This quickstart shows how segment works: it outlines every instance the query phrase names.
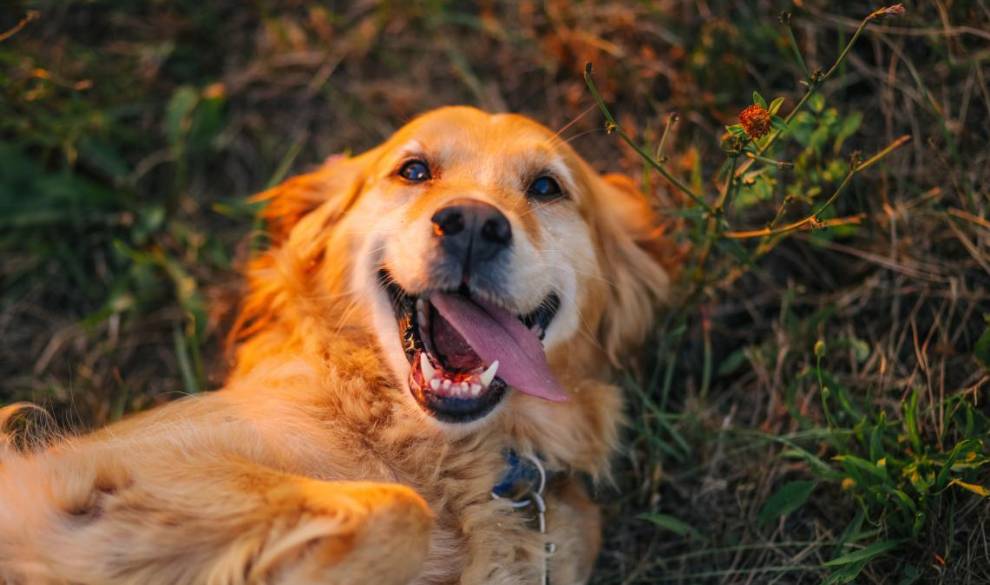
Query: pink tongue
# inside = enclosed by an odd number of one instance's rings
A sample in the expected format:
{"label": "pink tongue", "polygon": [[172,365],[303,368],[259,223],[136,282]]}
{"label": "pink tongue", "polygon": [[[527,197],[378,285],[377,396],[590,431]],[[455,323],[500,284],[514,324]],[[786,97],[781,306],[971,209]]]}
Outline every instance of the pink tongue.
{"label": "pink tongue", "polygon": [[448,321],[487,365],[498,359],[499,365],[496,375],[521,392],[553,401],[563,401],[568,399],[568,395],[551,372],[541,343],[536,334],[525,327],[518,318],[501,308],[478,301],[470,301],[463,297],[438,292],[430,297],[430,301],[444,319]]}

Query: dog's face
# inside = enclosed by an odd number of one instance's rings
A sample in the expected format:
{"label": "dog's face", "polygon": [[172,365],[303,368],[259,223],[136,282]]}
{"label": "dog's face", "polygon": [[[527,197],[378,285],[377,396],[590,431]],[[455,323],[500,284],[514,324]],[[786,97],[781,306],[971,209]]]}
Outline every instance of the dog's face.
{"label": "dog's face", "polygon": [[[667,275],[642,244],[656,241],[652,213],[645,199],[621,179],[601,177],[564,142],[543,126],[521,116],[485,113],[471,108],[444,108],[419,117],[377,148],[352,159],[332,161],[307,184],[304,197],[276,192],[268,217],[292,232],[288,245],[304,246],[330,232],[320,252],[321,262],[341,265],[339,284],[368,318],[394,376],[407,386],[409,398],[435,419],[447,423],[466,423],[487,418],[513,391],[540,400],[566,403],[570,398],[568,385],[576,376],[599,375],[606,357],[614,359],[626,342],[639,336],[651,318],[652,301],[666,292]],[[575,363],[576,355],[598,363]]]}

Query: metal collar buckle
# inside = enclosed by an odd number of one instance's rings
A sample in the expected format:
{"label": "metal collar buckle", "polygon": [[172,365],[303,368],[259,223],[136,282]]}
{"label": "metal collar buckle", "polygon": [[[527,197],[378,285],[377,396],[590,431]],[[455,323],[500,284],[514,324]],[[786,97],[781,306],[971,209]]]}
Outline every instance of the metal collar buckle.
{"label": "metal collar buckle", "polygon": [[[537,524],[540,534],[544,536],[544,547],[545,553],[543,567],[541,574],[541,585],[549,585],[549,559],[556,551],[556,545],[546,540],[547,531],[546,522],[546,507],[543,495],[547,481],[547,473],[541,461],[532,455],[524,455],[522,459],[513,451],[508,451],[506,457],[509,468],[491,492],[493,499],[507,500],[510,506],[516,509],[521,509],[532,505],[536,511]],[[521,483],[523,490],[516,489]]]}

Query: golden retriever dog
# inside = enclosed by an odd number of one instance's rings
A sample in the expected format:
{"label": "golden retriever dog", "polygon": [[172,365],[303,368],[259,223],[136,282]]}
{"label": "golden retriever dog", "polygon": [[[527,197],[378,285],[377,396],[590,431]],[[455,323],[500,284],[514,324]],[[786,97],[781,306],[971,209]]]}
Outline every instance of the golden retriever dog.
{"label": "golden retriever dog", "polygon": [[554,132],[524,117],[453,106],[422,114],[381,145],[358,156],[330,158],[322,167],[263,193],[272,245],[248,267],[248,291],[232,335],[236,346],[236,364],[223,390],[171,403],[85,436],[68,438],[32,452],[16,452],[9,439],[0,460],[0,582],[11,584],[499,584],[581,584],[588,579],[600,545],[600,518],[588,489],[606,477],[622,417],[622,397],[608,374],[645,334],[670,286],[659,222],[646,198],[625,177],[600,175]]}

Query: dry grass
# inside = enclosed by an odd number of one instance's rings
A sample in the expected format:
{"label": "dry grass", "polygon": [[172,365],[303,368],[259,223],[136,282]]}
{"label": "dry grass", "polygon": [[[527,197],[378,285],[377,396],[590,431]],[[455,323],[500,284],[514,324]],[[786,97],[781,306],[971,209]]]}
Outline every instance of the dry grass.
{"label": "dry grass", "polygon": [[[0,30],[11,30],[31,7],[40,15],[0,43],[0,245],[4,249],[0,269],[0,404],[25,399],[50,407],[63,424],[85,429],[223,380],[220,338],[238,283],[234,267],[256,243],[243,197],[342,150],[360,150],[377,143],[418,111],[453,102],[525,113],[559,129],[597,166],[640,176],[668,215],[682,217],[684,243],[703,243],[703,217],[684,211],[690,203],[605,128],[580,74],[590,61],[605,100],[633,141],[656,149],[671,111],[680,114],[663,143],[669,169],[697,192],[719,192],[720,137],[753,92],[787,97],[785,112],[801,94],[803,72],[776,17],[783,8],[792,11],[794,36],[810,70],[828,66],[870,5],[858,2],[681,2],[497,3],[466,7],[451,3],[245,3],[225,1],[146,3],[127,8],[111,3],[31,2],[0,15]],[[828,165],[856,150],[871,154],[905,134],[912,141],[860,175],[834,204],[834,217],[861,216],[860,224],[793,234],[749,264],[754,245],[717,242],[699,272],[685,272],[685,288],[699,289],[659,325],[656,339],[629,371],[632,424],[617,467],[618,487],[599,493],[610,519],[596,583],[817,583],[842,569],[824,563],[872,543],[897,540],[899,548],[864,565],[857,583],[927,582],[990,583],[990,502],[954,484],[920,494],[903,468],[919,461],[937,470],[953,446],[967,438],[977,442],[976,459],[987,457],[988,371],[976,356],[990,303],[990,3],[976,0],[911,6],[906,16],[872,25],[822,92],[824,103],[811,120],[819,126],[833,106],[840,116],[861,113],[861,128],[836,148],[833,135],[817,155],[795,142],[774,154],[797,165],[774,170],[766,194],[742,185],[724,215],[735,229],[764,228],[787,199],[780,223],[806,216],[816,186],[827,194],[837,181]],[[903,487],[926,512],[919,528],[904,524],[895,505],[871,503],[876,490],[834,455],[858,455],[871,462],[870,435],[879,427],[893,487]],[[781,517],[765,512],[767,499],[793,481],[814,483],[806,503]],[[971,483],[990,483],[985,470],[960,470]],[[904,422],[914,395],[913,424]]]}

